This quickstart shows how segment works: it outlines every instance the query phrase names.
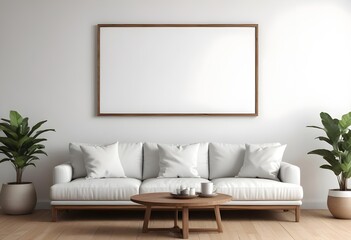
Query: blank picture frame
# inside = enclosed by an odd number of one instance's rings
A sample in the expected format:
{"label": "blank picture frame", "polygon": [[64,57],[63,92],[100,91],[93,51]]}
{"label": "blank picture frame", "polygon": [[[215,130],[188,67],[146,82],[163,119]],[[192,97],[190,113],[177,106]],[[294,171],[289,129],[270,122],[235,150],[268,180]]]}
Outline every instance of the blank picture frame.
{"label": "blank picture frame", "polygon": [[98,24],[98,116],[258,116],[258,24]]}

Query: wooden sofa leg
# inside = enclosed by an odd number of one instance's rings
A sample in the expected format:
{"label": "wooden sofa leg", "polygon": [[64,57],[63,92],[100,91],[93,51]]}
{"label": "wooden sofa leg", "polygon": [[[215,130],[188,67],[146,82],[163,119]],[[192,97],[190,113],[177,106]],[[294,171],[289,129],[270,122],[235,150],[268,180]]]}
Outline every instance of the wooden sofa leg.
{"label": "wooden sofa leg", "polygon": [[52,214],[52,222],[56,222],[57,220],[58,211],[56,207],[52,206],[51,212]]}
{"label": "wooden sofa leg", "polygon": [[300,206],[296,206],[295,211],[295,221],[298,222],[299,222],[300,218]]}

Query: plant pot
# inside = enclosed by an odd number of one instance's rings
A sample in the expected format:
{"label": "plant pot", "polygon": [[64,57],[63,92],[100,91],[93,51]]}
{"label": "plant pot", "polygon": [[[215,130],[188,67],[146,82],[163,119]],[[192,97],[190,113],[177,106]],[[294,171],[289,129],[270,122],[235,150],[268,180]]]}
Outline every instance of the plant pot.
{"label": "plant pot", "polygon": [[351,190],[347,191],[341,191],[337,189],[330,189],[329,191],[328,198],[327,202],[328,208],[331,213],[335,218],[344,219],[351,219]]}
{"label": "plant pot", "polygon": [[2,210],[4,213],[13,215],[26,214],[32,213],[36,205],[37,200],[36,193],[33,183],[26,182],[19,184],[13,183],[3,184],[2,187],[0,197],[0,202]]}

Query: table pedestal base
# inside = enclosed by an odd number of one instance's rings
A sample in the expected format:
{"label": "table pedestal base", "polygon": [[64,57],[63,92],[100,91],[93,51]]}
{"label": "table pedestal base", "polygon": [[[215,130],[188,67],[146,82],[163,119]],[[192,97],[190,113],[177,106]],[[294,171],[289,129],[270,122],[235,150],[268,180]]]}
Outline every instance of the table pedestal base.
{"label": "table pedestal base", "polygon": [[145,213],[143,227],[143,233],[146,233],[150,231],[168,231],[178,233],[183,237],[181,238],[187,239],[189,235],[189,231],[192,232],[201,232],[210,231],[219,232],[223,232],[223,230],[221,220],[220,210],[218,205],[217,205],[215,206],[214,207],[215,216],[216,218],[217,228],[190,228],[189,230],[189,208],[187,207],[182,207],[182,227],[181,229],[178,225],[178,208],[175,209],[174,223],[174,227],[170,228],[150,228],[148,227],[150,220],[152,207],[151,206],[147,206]]}

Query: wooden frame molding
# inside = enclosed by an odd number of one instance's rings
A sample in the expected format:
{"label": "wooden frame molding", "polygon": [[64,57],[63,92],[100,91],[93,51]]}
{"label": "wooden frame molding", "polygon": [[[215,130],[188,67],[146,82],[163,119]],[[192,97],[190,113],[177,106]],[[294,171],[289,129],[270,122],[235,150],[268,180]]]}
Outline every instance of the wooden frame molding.
{"label": "wooden frame molding", "polygon": [[[161,116],[245,116],[243,117],[252,116],[258,116],[259,109],[258,104],[258,96],[259,98],[258,89],[259,67],[259,62],[258,29],[258,24],[97,24],[97,42],[98,46],[97,61],[97,72],[98,76],[97,83],[97,116]],[[238,27],[236,28],[245,27],[251,27],[255,29],[255,83],[254,96],[255,108],[254,113],[208,113],[204,112],[200,113],[102,113],[100,104],[101,104],[100,98],[101,100],[100,76],[101,72],[100,71],[100,42],[100,29],[108,27],[165,27],[170,28],[183,27],[196,27],[200,28],[213,27],[223,27],[221,28],[230,27]]]}
{"label": "wooden frame molding", "polygon": [[[52,215],[52,221],[55,222],[58,220],[59,211],[72,210],[146,210],[146,207],[141,205],[118,205],[120,206],[114,205],[109,206],[103,205],[52,205],[51,209]],[[291,210],[295,212],[295,222],[299,222],[300,218],[300,205],[220,205],[219,208],[221,210],[282,210],[287,211]],[[164,207],[153,207],[153,210],[161,211],[165,210],[166,211],[173,210],[176,208]],[[195,210],[204,210],[213,209],[213,205],[212,207],[191,207],[188,209]]]}

